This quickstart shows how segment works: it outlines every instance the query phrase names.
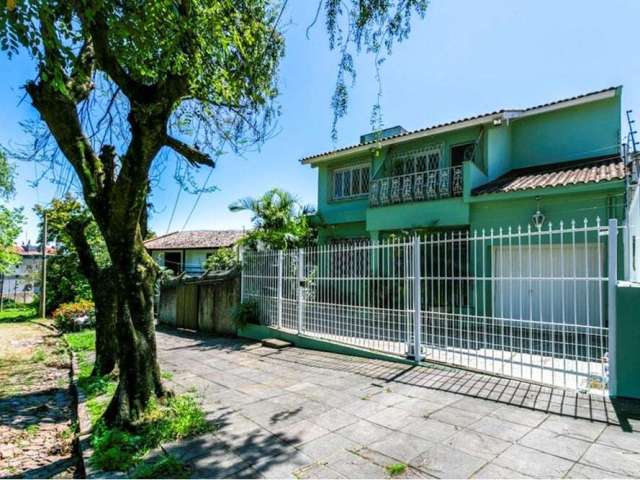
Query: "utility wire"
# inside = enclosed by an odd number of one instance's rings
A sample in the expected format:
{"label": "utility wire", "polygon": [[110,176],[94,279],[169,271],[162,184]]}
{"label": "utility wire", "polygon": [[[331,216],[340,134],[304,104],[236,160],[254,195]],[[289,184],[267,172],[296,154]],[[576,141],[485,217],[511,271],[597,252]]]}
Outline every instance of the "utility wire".
{"label": "utility wire", "polygon": [[213,172],[213,168],[212,167],[209,171],[208,175],[200,191],[197,196],[193,206],[182,227],[182,231],[184,231],[201,198],[203,193],[207,186]]}

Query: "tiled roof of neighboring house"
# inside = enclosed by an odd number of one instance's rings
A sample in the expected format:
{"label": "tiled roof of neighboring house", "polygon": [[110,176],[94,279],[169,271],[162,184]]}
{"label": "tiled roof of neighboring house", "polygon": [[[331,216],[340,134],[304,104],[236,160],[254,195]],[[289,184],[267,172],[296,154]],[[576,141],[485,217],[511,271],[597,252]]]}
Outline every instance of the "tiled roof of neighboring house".
{"label": "tiled roof of neighboring house", "polygon": [[491,182],[473,190],[472,195],[507,192],[590,183],[596,183],[624,179],[627,174],[627,169],[619,156],[608,156],[606,157],[597,157],[566,163],[560,163],[513,170]]}
{"label": "tiled roof of neighboring house", "polygon": [[[29,243],[30,244],[15,245],[15,251],[18,255],[25,256],[37,256],[42,255],[42,251],[37,245],[33,245]],[[46,246],[46,256],[56,255],[57,249],[53,246]]]}
{"label": "tiled roof of neighboring house", "polygon": [[[424,133],[444,127],[446,127],[470,121],[503,114],[511,112],[516,113],[524,113],[557,105],[616,90],[618,87],[611,87],[604,89],[583,94],[572,97],[554,101],[522,109],[502,109],[487,113],[468,117],[423,128],[405,132],[384,138],[384,142],[420,133]],[[312,160],[351,150],[367,145],[373,145],[381,140],[373,140],[368,142],[356,144],[304,157],[299,161],[303,163],[308,163]]]}
{"label": "tiled roof of neighboring house", "polygon": [[144,241],[145,247],[149,250],[180,249],[214,248],[227,247],[232,245],[242,238],[245,232],[237,230],[195,230],[191,231],[184,231],[174,232]]}

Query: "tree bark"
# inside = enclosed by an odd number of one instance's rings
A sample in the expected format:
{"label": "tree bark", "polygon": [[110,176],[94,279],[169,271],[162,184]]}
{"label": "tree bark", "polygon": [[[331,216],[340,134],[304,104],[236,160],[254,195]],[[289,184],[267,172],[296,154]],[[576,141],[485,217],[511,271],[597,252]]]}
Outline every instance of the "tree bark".
{"label": "tree bark", "polygon": [[72,220],[65,227],[79,258],[80,269],[90,285],[95,306],[96,334],[96,354],[92,375],[102,376],[111,373],[117,364],[118,346],[116,338],[117,292],[113,268],[99,266],[94,256],[86,236],[87,222]]}
{"label": "tree bark", "polygon": [[155,324],[153,305],[153,297],[156,278],[156,267],[151,258],[146,252],[139,231],[137,237],[131,246],[122,243],[116,250],[119,278],[119,296],[123,301],[118,302],[117,335],[119,347],[119,383],[115,393],[103,417],[106,423],[111,425],[130,426],[140,417],[153,395],[161,399],[167,394],[162,384],[156,353]]}

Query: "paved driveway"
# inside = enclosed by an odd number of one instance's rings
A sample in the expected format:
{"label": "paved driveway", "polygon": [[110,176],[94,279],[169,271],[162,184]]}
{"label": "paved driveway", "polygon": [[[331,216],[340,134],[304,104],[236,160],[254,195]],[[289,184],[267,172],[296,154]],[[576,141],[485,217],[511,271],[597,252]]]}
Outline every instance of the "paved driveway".
{"label": "paved driveway", "polygon": [[193,390],[200,397],[209,418],[219,426],[215,432],[167,446],[168,450],[194,466],[194,477],[335,478],[389,478],[388,467],[396,463],[408,466],[399,478],[485,478],[548,477],[586,478],[640,477],[640,420],[632,405],[612,405],[598,397],[573,395],[546,387],[442,367],[417,367],[295,348],[272,350],[248,341],[198,336],[166,329],[157,334],[162,369],[174,373],[170,382],[177,391]]}

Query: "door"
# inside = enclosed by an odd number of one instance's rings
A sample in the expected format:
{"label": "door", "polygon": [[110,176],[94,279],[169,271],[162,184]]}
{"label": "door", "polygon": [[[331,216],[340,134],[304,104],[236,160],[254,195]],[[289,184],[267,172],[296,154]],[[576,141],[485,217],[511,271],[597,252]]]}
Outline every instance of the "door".
{"label": "door", "polygon": [[557,324],[597,327],[604,327],[603,292],[603,275],[605,274],[603,260],[604,249],[597,244],[584,244],[580,245],[561,245],[501,246],[493,247],[492,264],[493,316],[505,320],[522,320],[551,326]]}
{"label": "door", "polygon": [[164,267],[171,269],[176,276],[182,271],[182,252],[178,251],[170,251],[164,253]]}

